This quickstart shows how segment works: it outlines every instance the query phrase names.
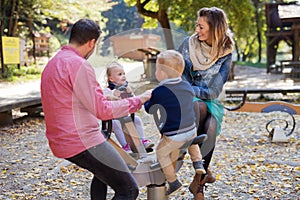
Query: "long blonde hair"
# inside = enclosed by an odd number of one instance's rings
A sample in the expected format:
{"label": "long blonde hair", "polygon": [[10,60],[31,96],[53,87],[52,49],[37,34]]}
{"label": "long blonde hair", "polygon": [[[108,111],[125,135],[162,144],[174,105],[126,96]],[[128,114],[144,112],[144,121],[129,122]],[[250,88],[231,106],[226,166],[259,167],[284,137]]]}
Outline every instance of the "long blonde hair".
{"label": "long blonde hair", "polygon": [[225,13],[222,9],[215,7],[213,7],[209,8],[205,7],[200,9],[197,13],[198,17],[204,17],[209,26],[210,33],[212,38],[212,44],[211,55],[215,55],[218,57],[223,54],[228,49],[232,49],[233,47],[233,40],[230,34],[230,33],[227,21],[227,17]]}

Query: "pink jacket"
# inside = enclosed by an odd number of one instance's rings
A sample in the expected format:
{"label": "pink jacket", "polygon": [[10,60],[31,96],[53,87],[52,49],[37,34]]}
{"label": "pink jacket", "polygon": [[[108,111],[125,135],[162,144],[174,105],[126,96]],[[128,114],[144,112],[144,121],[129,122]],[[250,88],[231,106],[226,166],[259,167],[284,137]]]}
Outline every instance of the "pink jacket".
{"label": "pink jacket", "polygon": [[102,143],[105,139],[101,132],[98,119],[105,120],[122,117],[134,112],[141,108],[141,101],[138,97],[134,97],[117,101],[110,101],[106,99],[100,86],[96,79],[94,70],[90,64],[74,49],[69,46],[64,46],[49,62],[46,66],[42,74],[41,83],[41,96],[46,125],[46,135],[51,149],[54,155],[60,158],[68,158],[76,155],[89,148]]}

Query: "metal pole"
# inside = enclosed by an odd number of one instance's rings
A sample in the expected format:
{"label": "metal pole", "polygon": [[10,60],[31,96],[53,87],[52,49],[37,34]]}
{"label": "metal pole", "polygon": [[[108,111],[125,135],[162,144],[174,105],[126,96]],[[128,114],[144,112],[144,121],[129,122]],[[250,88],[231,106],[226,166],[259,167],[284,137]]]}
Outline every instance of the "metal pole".
{"label": "metal pole", "polygon": [[158,185],[155,184],[147,186],[147,200],[168,200],[168,196],[164,193],[166,193],[166,189],[165,184],[161,185]]}

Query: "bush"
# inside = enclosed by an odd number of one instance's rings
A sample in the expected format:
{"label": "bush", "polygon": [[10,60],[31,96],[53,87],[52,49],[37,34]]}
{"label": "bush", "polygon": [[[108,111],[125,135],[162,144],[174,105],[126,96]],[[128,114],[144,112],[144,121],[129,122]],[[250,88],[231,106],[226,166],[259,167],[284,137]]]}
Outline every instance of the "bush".
{"label": "bush", "polygon": [[37,74],[41,74],[41,70],[42,71],[40,68],[34,67],[30,66],[32,67],[28,67],[26,68],[27,70],[26,74],[37,75]]}
{"label": "bush", "polygon": [[26,80],[30,79],[39,78],[40,75],[42,70],[39,68],[35,66],[31,66],[27,67],[26,66],[22,66],[21,65],[20,70],[17,65],[11,65],[7,66],[7,64],[5,67],[4,74],[1,75],[0,78],[1,79],[5,81],[17,81],[21,79],[22,80]]}

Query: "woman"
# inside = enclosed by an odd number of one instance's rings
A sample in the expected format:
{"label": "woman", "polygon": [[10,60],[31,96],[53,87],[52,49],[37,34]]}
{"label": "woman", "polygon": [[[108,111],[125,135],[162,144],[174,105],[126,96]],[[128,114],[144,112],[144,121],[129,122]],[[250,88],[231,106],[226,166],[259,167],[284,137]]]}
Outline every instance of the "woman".
{"label": "woman", "polygon": [[208,135],[208,139],[200,146],[204,161],[204,167],[208,174],[200,176],[196,174],[189,188],[190,192],[194,194],[195,200],[204,199],[203,186],[204,188],[205,183],[211,183],[216,180],[208,169],[209,164],[211,160],[215,146],[217,136],[221,130],[221,125],[223,114],[223,107],[217,99],[222,90],[224,85],[228,78],[232,59],[233,41],[229,34],[226,15],[223,10],[215,7],[210,8],[202,8],[197,13],[196,32],[191,36],[186,38],[180,46],[178,51],[181,52],[185,60],[185,69],[182,77],[192,85],[197,97],[195,101],[197,115],[199,123],[198,129],[197,131],[198,135],[206,133]]}

